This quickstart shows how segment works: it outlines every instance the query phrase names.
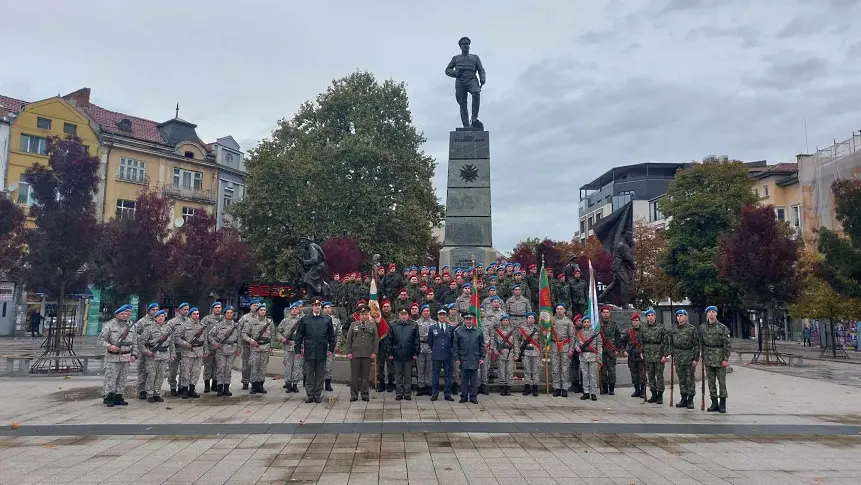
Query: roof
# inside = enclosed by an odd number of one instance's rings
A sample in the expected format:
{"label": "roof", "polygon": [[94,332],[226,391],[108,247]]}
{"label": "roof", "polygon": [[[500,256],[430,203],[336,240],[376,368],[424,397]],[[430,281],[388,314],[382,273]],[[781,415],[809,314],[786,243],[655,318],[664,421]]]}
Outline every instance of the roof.
{"label": "roof", "polygon": [[651,169],[657,172],[664,171],[675,171],[688,165],[687,163],[644,162],[644,163],[635,164],[617,167],[612,168],[602,175],[591,182],[583,185],[579,190],[599,190],[607,184],[619,177],[627,175],[627,173],[637,169]]}
{"label": "roof", "polygon": [[773,176],[784,176],[796,174],[798,173],[798,163],[777,163],[777,164],[769,166],[764,170],[752,175],[752,178],[759,180]]}
{"label": "roof", "polygon": [[21,111],[26,102],[21,100],[0,95],[0,117],[4,117],[10,113],[17,113]]}

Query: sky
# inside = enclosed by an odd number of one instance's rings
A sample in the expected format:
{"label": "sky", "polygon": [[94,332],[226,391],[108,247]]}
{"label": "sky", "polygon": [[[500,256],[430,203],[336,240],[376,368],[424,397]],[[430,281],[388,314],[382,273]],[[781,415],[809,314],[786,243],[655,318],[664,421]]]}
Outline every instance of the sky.
{"label": "sky", "polygon": [[850,137],[861,125],[858,108],[861,104],[861,0],[489,0],[417,2],[325,0],[303,1],[149,0],[145,2],[38,0],[0,0],[5,45],[0,63],[0,94],[32,101],[90,86],[92,101],[102,107],[156,120],[172,119],[177,101],[181,117],[198,124],[198,133],[206,142],[230,134],[247,150],[271,133],[279,119],[292,117],[299,105],[324,91],[331,81],[359,69],[406,83],[414,122],[427,138],[424,150],[438,160],[434,186],[444,204],[448,133],[460,124],[452,80],[444,75],[445,64],[458,52],[457,39],[467,34],[488,72],[480,118],[490,133],[494,247],[507,252],[520,240],[531,237],[570,239],[578,228],[579,187],[613,167],[650,161],[683,162],[719,154],[742,160],[794,161],[794,156]]}

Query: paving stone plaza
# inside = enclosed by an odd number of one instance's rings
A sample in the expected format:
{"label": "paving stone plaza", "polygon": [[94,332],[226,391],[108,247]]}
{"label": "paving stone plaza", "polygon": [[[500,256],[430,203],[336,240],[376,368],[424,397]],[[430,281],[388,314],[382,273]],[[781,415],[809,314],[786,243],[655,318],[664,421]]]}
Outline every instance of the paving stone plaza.
{"label": "paving stone plaza", "polygon": [[414,397],[412,401],[395,401],[393,393],[372,393],[371,402],[349,402],[349,388],[339,385],[318,404],[304,404],[304,394],[284,394],[279,379],[267,379],[268,394],[251,396],[239,391],[231,399],[208,394],[194,401],[168,397],[163,404],[131,399],[128,407],[105,408],[100,402],[100,377],[44,378],[7,378],[0,380],[0,483],[281,484],[289,483],[354,484],[643,484],[856,484],[861,473],[861,388],[826,380],[736,366],[729,379],[729,414],[705,413],[696,408],[692,411],[641,403],[622,388],[615,396],[601,396],[597,402],[539,396],[483,396],[479,405],[453,403]]}

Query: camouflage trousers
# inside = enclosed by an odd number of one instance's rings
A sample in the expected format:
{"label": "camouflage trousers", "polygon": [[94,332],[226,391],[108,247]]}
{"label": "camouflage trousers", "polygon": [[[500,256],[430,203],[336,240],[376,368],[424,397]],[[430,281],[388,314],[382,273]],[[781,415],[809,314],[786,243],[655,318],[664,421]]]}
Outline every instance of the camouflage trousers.
{"label": "camouflage trousers", "polygon": [[590,394],[598,394],[598,362],[592,361],[584,361],[580,360],[580,367],[582,379],[583,393]]}
{"label": "camouflage trousers", "polygon": [[419,388],[431,386],[432,364],[431,355],[433,354],[429,353],[420,353],[416,362],[416,368],[417,384]]}
{"label": "camouflage trousers", "polygon": [[499,382],[500,385],[508,385],[510,386],[513,382],[513,377],[514,365],[515,363],[513,359],[503,359],[499,358],[496,362]]}
{"label": "camouflage trousers", "polygon": [[215,375],[215,356],[216,350],[211,350],[212,354],[208,357],[204,356],[202,360],[202,372],[204,380],[208,380],[217,379]]}
{"label": "camouflage trousers", "polygon": [[653,362],[646,362],[646,368],[649,387],[652,393],[659,392],[663,392],[665,387],[664,378],[664,372],[665,364],[659,361]]}
{"label": "camouflage trousers", "polygon": [[294,351],[284,350],[283,364],[285,369],[284,374],[284,380],[288,383],[303,383],[303,371],[304,359],[296,355]]}
{"label": "camouflage trousers", "polygon": [[145,390],[149,396],[160,395],[162,386],[164,382],[169,364],[169,360],[158,360],[151,358],[146,358],[146,371],[147,379],[145,387]]}
{"label": "camouflage trousers", "polygon": [[570,361],[570,378],[573,385],[578,386],[582,386],[582,377],[580,369],[580,359],[576,354]]}
{"label": "camouflage trousers", "polygon": [[522,356],[522,362],[524,370],[524,384],[529,385],[537,385],[541,382],[540,376],[541,358],[537,356]]}
{"label": "camouflage trousers", "polygon": [[175,351],[173,357],[170,359],[167,372],[167,378],[170,389],[177,389],[178,377],[180,372],[181,362],[181,357],[179,351]]}
{"label": "camouflage trousers", "polygon": [[333,353],[328,355],[326,360],[324,374],[324,379],[331,380],[332,376],[332,372],[335,358],[335,354]]}
{"label": "camouflage trousers", "polygon": [[265,381],[267,368],[269,360],[269,351],[268,349],[264,351],[250,351],[247,364],[243,361],[243,376],[245,373],[245,369],[248,368],[248,376],[250,382],[261,382]]}
{"label": "camouflage trousers", "polygon": [[480,385],[487,385],[489,376],[490,366],[490,359],[489,355],[485,358],[484,363],[479,365],[478,374],[477,378]]}
{"label": "camouflage trousers", "polygon": [[[726,386],[726,368],[719,366],[706,366],[706,375],[710,397],[714,399],[718,397],[723,398],[727,398],[728,396]],[[718,391],[717,384],[719,384],[719,393]]]}
{"label": "camouflage trousers", "polygon": [[638,360],[628,359],[628,364],[632,382],[635,388],[639,388],[644,385],[643,381],[645,376],[644,372],[645,368],[645,362],[642,360]]}
{"label": "camouflage trousers", "polygon": [[241,382],[244,384],[251,382],[250,379],[250,365],[249,360],[251,352],[250,347],[246,345],[242,345],[241,356],[242,369],[242,373]]}
{"label": "camouflage trousers", "polygon": [[692,366],[692,357],[686,358],[674,358],[674,362],[676,373],[678,380],[680,393],[685,395],[692,396],[696,395],[696,387],[695,374],[696,368]]}
{"label": "camouflage trousers", "polygon": [[562,352],[560,352],[554,347],[551,352],[551,360],[550,364],[551,368],[551,387],[555,389],[562,389],[567,390],[571,385],[571,376],[570,372],[571,368],[570,361],[571,360],[568,356],[568,351],[563,348]]}
{"label": "camouflage trousers", "polygon": [[452,365],[452,374],[453,384],[456,385],[460,382],[460,376],[461,374],[459,361],[455,360],[453,360]]}
{"label": "camouflage trousers", "polygon": [[232,365],[235,359],[234,353],[225,354],[218,352],[215,356],[215,374],[214,379],[217,381],[218,385],[228,385],[231,383]]}
{"label": "camouflage trousers", "polygon": [[137,392],[146,392],[147,372],[147,366],[146,362],[150,359],[145,355],[141,355],[137,362]]}
{"label": "camouflage trousers", "polygon": [[615,385],[616,381],[616,373],[617,359],[615,352],[604,350],[602,357],[603,366],[601,369],[601,379],[602,385]]}
{"label": "camouflage trousers", "polygon": [[181,359],[180,364],[180,374],[179,383],[180,387],[187,387],[191,385],[196,385],[201,376],[202,358],[200,357],[194,357],[186,356]]}
{"label": "camouflage trousers", "polygon": [[110,393],[119,394],[123,394],[127,381],[128,371],[130,364],[127,362],[106,362],[104,365],[104,373],[105,371],[103,390],[103,396],[106,396]]}

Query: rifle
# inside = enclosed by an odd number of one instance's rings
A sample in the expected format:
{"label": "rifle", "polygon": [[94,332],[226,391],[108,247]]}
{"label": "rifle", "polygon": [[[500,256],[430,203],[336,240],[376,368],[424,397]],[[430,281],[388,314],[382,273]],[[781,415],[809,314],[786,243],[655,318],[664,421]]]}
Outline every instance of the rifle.
{"label": "rifle", "polygon": [[148,343],[147,342],[146,347],[152,351],[157,351],[161,348],[161,344],[164,344],[168,338],[172,336],[176,329],[175,325],[168,334],[162,336],[158,341],[157,344],[153,345]]}
{"label": "rifle", "polygon": [[705,411],[705,366],[701,355],[699,362],[701,369],[701,411]]}
{"label": "rifle", "polygon": [[[220,346],[223,345],[226,341],[226,340],[230,338],[236,330],[238,326],[237,324],[234,324],[230,332],[227,334],[219,341],[216,343]],[[214,351],[218,349],[213,349],[213,353],[207,354],[206,358],[214,355]]]}
{"label": "rifle", "polygon": [[671,368],[670,396],[669,403],[669,407],[673,408],[674,392],[674,365],[675,357],[672,351],[673,343],[673,339],[671,334],[670,336],[670,347],[671,345],[670,353],[672,357],[670,362]]}
{"label": "rifle", "polygon": [[[193,347],[194,347],[197,340],[203,333],[206,329],[207,328],[206,326],[202,326],[200,330],[194,335],[190,343]],[[203,344],[204,343],[199,341],[198,346]]]}
{"label": "rifle", "polygon": [[600,335],[599,333],[595,333],[594,335],[585,341],[581,343],[576,344],[576,347],[580,349],[581,353],[593,342],[596,337]]}
{"label": "rifle", "polygon": [[519,349],[518,356],[519,357],[515,360],[522,361],[523,352],[525,351],[525,346],[530,345],[532,340],[538,329],[536,328],[529,336],[527,340],[524,340]]}
{"label": "rifle", "polygon": [[259,341],[263,338],[264,333],[265,334],[272,322],[271,320],[267,319],[267,323],[266,324],[254,340],[259,344],[263,345],[267,344],[271,342],[271,337],[268,341],[260,343],[262,342]]}

